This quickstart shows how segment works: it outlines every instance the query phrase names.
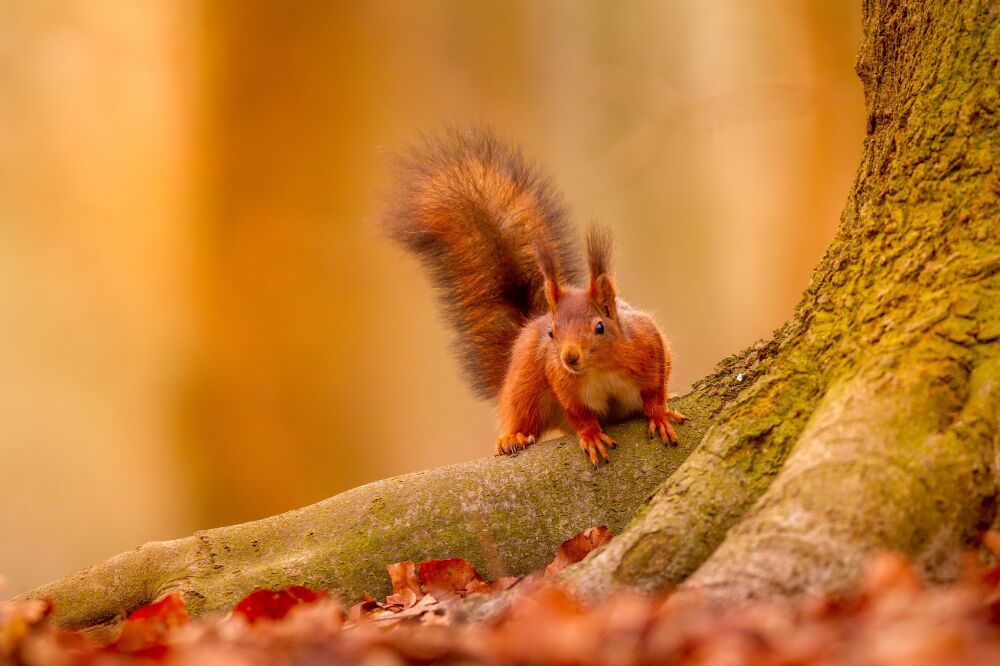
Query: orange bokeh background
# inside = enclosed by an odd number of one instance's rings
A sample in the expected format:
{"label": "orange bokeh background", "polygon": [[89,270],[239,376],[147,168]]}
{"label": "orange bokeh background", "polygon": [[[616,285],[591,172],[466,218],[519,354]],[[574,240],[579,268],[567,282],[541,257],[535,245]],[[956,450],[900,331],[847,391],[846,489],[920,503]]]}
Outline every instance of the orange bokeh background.
{"label": "orange bokeh background", "polygon": [[516,141],[556,178],[581,225],[594,218],[612,222],[620,240],[619,288],[628,301],[655,312],[675,349],[673,391],[682,391],[721,358],[767,335],[789,315],[835,227],[858,161],[864,133],[863,98],[852,64],[860,35],[859,2],[815,0],[582,2],[532,1],[323,2],[11,0],[0,4],[0,547],[0,566],[12,594],[149,540],[289,510],[374,479],[492,454],[493,408],[473,399],[460,380],[423,275],[416,263],[380,237],[374,221],[386,151],[444,123],[484,122]]}

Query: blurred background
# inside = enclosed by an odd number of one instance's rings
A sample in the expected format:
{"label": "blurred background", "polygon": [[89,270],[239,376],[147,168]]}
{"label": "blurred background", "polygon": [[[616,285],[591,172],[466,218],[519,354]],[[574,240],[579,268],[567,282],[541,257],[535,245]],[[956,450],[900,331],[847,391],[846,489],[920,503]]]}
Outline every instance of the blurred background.
{"label": "blurred background", "polygon": [[860,33],[860,3],[854,0],[481,1],[452,0],[336,2],[219,0],[0,0],[0,569],[14,594],[139,544],[292,509],[378,478],[493,454],[493,406],[476,401],[461,383],[419,265],[380,237],[372,221],[386,152],[443,123],[486,122],[517,142],[556,178],[581,225],[598,218],[613,223],[620,242],[619,288],[628,300],[654,312],[676,350],[671,391],[683,392],[721,358],[768,334],[789,315],[837,223],[862,148],[863,97],[852,67]]}

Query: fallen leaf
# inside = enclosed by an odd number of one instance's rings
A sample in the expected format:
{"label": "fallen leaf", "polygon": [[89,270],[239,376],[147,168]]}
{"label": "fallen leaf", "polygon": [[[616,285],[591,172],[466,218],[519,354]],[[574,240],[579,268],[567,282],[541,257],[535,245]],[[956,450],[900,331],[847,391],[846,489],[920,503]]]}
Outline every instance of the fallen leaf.
{"label": "fallen leaf", "polygon": [[425,594],[414,606],[390,615],[386,614],[373,619],[380,620],[399,620],[419,617],[425,613],[432,611],[436,612],[440,603],[432,594]]}
{"label": "fallen leaf", "polygon": [[291,609],[298,605],[311,603],[327,596],[325,591],[317,592],[303,586],[291,586],[282,590],[258,590],[245,597],[233,609],[232,614],[242,616],[247,620],[252,623],[262,619],[275,620],[285,617]]}
{"label": "fallen leaf", "polygon": [[189,616],[180,594],[175,592],[158,601],[143,607],[130,614],[123,624],[121,634],[112,647],[113,650],[156,659],[161,658],[166,653],[169,636],[172,631],[189,622]]}
{"label": "fallen leaf", "polygon": [[485,593],[493,592],[494,588],[491,584],[486,582],[483,580],[471,580],[464,588],[462,596],[466,596],[470,594]]}
{"label": "fallen leaf", "polygon": [[[149,666],[151,658],[166,658],[174,666],[281,664],[404,664],[408,663],[586,665],[697,664],[735,663],[751,665],[958,664],[1000,663],[1000,587],[984,578],[985,566],[979,552],[966,555],[966,574],[954,584],[922,585],[915,566],[900,555],[884,554],[871,560],[862,587],[852,594],[787,600],[760,599],[738,604],[716,604],[693,589],[663,598],[617,593],[593,605],[575,596],[573,590],[536,577],[498,579],[490,587],[495,590],[519,584],[508,608],[486,623],[452,623],[453,601],[486,585],[472,566],[462,560],[430,562],[420,574],[452,592],[448,600],[425,594],[408,608],[402,607],[417,595],[407,587],[389,596],[392,605],[379,604],[369,595],[350,612],[360,621],[344,623],[340,603],[325,596],[269,623],[226,622],[211,616],[189,622],[179,597],[166,598],[129,616],[120,644],[105,648],[78,633],[61,630],[46,620],[50,608],[46,602],[0,603],[0,645],[6,640],[7,657],[0,650],[0,664],[77,664],[93,666]],[[604,539],[598,531],[584,534],[590,547]],[[567,560],[582,556],[583,547],[562,556]],[[296,598],[304,594],[291,588],[282,592]]]}
{"label": "fallen leaf", "polygon": [[370,594],[366,592],[362,601],[357,603],[348,610],[347,615],[348,621],[356,622],[366,617],[373,611],[379,607],[378,603]]}
{"label": "fallen leaf", "polygon": [[548,576],[560,572],[568,566],[583,560],[589,553],[611,541],[611,534],[606,526],[598,526],[587,529],[562,543],[558,549],[554,560],[545,568],[544,575]]}
{"label": "fallen leaf", "polygon": [[485,584],[484,580],[472,564],[461,558],[454,558],[446,560],[430,560],[417,563],[419,578],[424,590],[439,599],[457,596],[465,596],[469,585],[476,582]]}
{"label": "fallen leaf", "polygon": [[385,604],[391,607],[398,606],[404,609],[412,607],[423,595],[422,592],[419,598],[412,589],[406,589],[387,596]]}
{"label": "fallen leaf", "polygon": [[392,564],[386,566],[392,585],[392,589],[394,594],[400,593],[406,590],[412,591],[418,599],[424,594],[418,577],[416,571],[416,564],[412,561],[404,561]]}

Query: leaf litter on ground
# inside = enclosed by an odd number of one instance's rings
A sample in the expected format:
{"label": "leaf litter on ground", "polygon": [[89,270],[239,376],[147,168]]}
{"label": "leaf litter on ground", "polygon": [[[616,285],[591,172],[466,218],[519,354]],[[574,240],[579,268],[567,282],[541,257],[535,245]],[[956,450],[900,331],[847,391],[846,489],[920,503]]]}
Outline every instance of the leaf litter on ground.
{"label": "leaf litter on ground", "polygon": [[[583,664],[742,664],[753,665],[914,664],[919,665],[1000,663],[1000,566],[985,566],[977,555],[966,558],[960,580],[952,585],[927,587],[907,559],[889,552],[872,558],[858,592],[843,598],[806,598],[789,601],[757,601],[734,605],[713,604],[691,591],[656,597],[621,592],[594,604],[583,604],[570,590],[551,582],[551,576],[610,541],[607,528],[591,528],[564,542],[546,569],[524,577],[501,577],[489,582],[468,562],[460,559],[399,562],[386,566],[393,590],[381,603],[370,596],[349,609],[326,593],[295,585],[278,591],[258,590],[245,597],[227,616],[190,619],[179,594],[169,595],[129,615],[115,643],[100,644],[48,622],[53,606],[44,600],[0,603],[0,664],[80,664],[100,666],[165,663],[234,666],[265,664]],[[468,596],[501,592],[518,586],[507,609],[488,623],[452,622],[450,610]],[[1000,557],[1000,534],[987,533],[983,544]]]}

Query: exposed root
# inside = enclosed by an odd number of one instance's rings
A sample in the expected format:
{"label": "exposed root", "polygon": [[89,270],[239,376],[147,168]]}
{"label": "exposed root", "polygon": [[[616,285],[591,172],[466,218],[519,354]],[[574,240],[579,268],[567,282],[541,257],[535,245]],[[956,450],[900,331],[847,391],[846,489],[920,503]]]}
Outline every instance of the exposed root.
{"label": "exposed root", "polygon": [[876,551],[890,549],[912,556],[929,580],[952,580],[958,575],[959,555],[994,518],[996,485],[989,472],[995,454],[994,441],[1000,409],[1000,379],[995,361],[982,362],[970,376],[962,360],[936,355],[925,345],[913,349],[900,367],[873,368],[833,388],[816,411],[777,479],[747,516],[684,586],[724,599],[848,592],[856,587],[864,562]]}
{"label": "exposed root", "polygon": [[[620,444],[608,464],[594,469],[569,438],[538,444],[512,456],[488,458],[371,483],[307,507],[258,521],[205,531],[184,539],[151,543],[22,595],[26,598],[48,597],[56,601],[55,622],[74,628],[113,625],[130,612],[170,592],[180,592],[192,615],[225,610],[256,588],[281,588],[294,584],[328,589],[354,604],[366,591],[381,597],[388,593],[387,562],[463,557],[491,576],[526,573],[543,566],[563,540],[592,525],[605,524],[618,533],[652,491],[681,464],[702,436],[708,419],[694,419],[680,429],[681,446],[667,448],[646,438],[645,421],[638,420],[609,429]],[[697,395],[677,401],[694,414],[706,414]]]}
{"label": "exposed root", "polygon": [[722,424],[710,428],[701,444],[676,473],[659,488],[646,509],[627,529],[593,557],[563,572],[561,578],[586,598],[600,598],[621,587],[651,591],[662,591],[680,583],[704,561],[722,540],[726,532],[766,489],[805,422],[819,391],[809,374],[797,374],[764,377],[720,416]]}

